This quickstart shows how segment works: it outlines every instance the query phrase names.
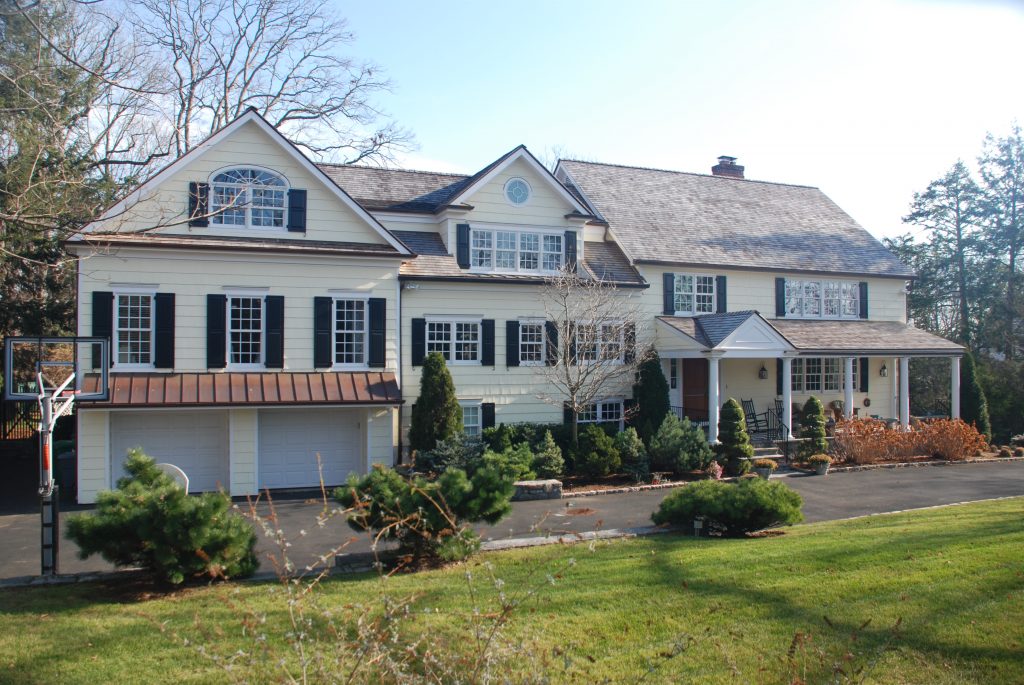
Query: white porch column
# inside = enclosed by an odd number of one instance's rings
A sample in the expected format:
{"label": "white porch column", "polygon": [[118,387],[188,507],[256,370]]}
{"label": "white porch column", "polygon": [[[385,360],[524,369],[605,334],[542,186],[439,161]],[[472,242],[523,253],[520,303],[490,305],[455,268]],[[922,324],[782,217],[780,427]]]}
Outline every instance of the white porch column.
{"label": "white porch column", "polygon": [[909,427],[910,416],[909,393],[909,357],[899,357],[899,380],[900,422],[901,426],[905,429]]}
{"label": "white porch column", "polygon": [[961,415],[960,398],[960,357],[955,356],[950,358],[951,368],[951,419],[959,419]]}
{"label": "white porch column", "polygon": [[708,393],[708,416],[709,420],[708,435],[708,440],[712,445],[718,441],[718,426],[720,410],[719,388],[719,357],[713,355],[709,360]]}
{"label": "white porch column", "polygon": [[792,377],[791,371],[792,359],[788,357],[783,357],[782,360],[782,396],[783,412],[782,421],[784,425],[783,430],[782,439],[787,441],[791,439],[791,432],[793,419],[792,412],[792,389],[791,385]]}
{"label": "white porch column", "polygon": [[847,356],[844,360],[844,418],[851,419],[853,415],[853,368],[854,358]]}

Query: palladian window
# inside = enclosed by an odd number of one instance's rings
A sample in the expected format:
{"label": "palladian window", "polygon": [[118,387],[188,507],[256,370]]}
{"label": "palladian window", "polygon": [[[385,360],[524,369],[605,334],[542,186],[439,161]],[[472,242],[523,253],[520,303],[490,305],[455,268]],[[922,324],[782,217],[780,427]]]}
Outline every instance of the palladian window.
{"label": "palladian window", "polygon": [[216,173],[211,180],[210,209],[212,225],[267,228],[284,228],[287,205],[288,185],[282,177],[270,171],[253,168],[238,168]]}

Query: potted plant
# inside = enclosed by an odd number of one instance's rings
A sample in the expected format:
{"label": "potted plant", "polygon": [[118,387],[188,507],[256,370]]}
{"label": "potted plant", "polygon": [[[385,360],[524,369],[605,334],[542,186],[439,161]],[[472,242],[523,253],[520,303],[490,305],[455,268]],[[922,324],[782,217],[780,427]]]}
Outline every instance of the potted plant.
{"label": "potted plant", "polygon": [[777,463],[771,459],[760,458],[755,460],[753,463],[753,467],[758,476],[764,479],[768,479],[773,471],[777,468]]}
{"label": "potted plant", "polygon": [[816,475],[826,475],[832,462],[831,457],[823,453],[818,453],[810,456],[807,460],[807,464],[814,468]]}

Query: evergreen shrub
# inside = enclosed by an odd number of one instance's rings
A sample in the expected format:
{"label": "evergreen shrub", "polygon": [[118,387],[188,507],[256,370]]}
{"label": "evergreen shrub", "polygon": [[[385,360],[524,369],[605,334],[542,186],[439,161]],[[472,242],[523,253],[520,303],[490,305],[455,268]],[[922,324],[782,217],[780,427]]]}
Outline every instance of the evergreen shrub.
{"label": "evergreen shrub", "polygon": [[750,468],[750,460],[754,452],[746,429],[745,416],[740,404],[731,397],[723,406],[720,414],[718,439],[719,443],[716,447],[716,451],[728,475],[733,476],[739,476],[748,472]]}
{"label": "evergreen shrub", "polygon": [[664,499],[651,519],[658,525],[667,524],[690,528],[696,519],[702,519],[709,533],[717,533],[725,537],[741,537],[748,533],[775,526],[794,524],[804,519],[801,512],[802,500],[799,494],[779,481],[772,481],[755,478],[743,478],[735,483],[711,480],[694,482],[674,491]]}

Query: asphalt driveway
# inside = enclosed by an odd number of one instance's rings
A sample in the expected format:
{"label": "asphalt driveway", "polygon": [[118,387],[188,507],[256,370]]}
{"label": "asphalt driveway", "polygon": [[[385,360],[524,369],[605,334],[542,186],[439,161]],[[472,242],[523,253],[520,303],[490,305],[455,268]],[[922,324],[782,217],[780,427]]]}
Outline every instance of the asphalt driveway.
{"label": "asphalt driveway", "polygon": [[[1024,462],[998,462],[934,467],[877,470],[830,475],[826,477],[792,476],[784,481],[803,495],[805,519],[809,522],[839,519],[869,514],[1009,496],[1024,496]],[[670,490],[654,490],[645,492],[516,503],[510,516],[496,525],[479,527],[484,538],[492,540],[650,525],[650,515]],[[322,526],[317,523],[324,510],[323,502],[279,498],[275,503],[279,528],[291,544],[288,555],[298,567],[311,563],[333,548],[345,544],[344,553],[368,552],[373,542],[353,532],[340,517],[330,517]],[[0,579],[39,574],[39,514],[12,514],[0,516]],[[96,557],[79,561],[72,543],[61,539],[60,572],[67,573],[111,570],[109,564]],[[264,570],[273,568],[266,554],[278,551],[271,538],[260,536],[259,551]],[[258,507],[263,516],[270,512],[265,502]]]}

